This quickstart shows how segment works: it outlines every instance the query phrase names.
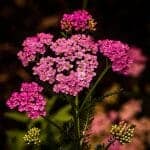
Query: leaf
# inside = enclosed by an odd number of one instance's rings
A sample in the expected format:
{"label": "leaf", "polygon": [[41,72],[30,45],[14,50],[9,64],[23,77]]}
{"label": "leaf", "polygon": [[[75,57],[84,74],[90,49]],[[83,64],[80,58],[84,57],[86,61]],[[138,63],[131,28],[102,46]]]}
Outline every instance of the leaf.
{"label": "leaf", "polygon": [[24,150],[25,148],[25,144],[23,140],[23,136],[25,135],[25,132],[18,130],[8,130],[7,132],[6,130],[7,137],[8,135],[7,139],[7,143],[11,149],[18,150]]}
{"label": "leaf", "polygon": [[44,129],[43,128],[45,127],[43,127],[45,124],[45,122],[43,118],[41,117],[37,119],[33,119],[29,121],[28,125],[28,129],[29,129],[38,125],[39,126],[40,124],[40,128]]}
{"label": "leaf", "polygon": [[55,96],[51,97],[53,98],[48,99],[46,108],[48,113],[49,112],[50,112],[56,101],[57,97]]}
{"label": "leaf", "polygon": [[28,117],[24,116],[26,115],[18,112],[7,112],[3,115],[6,117],[17,121],[25,123],[29,121]]}
{"label": "leaf", "polygon": [[66,122],[72,119],[72,115],[70,114],[71,106],[69,105],[68,105],[64,106],[64,107],[59,109],[53,116],[50,116],[51,119],[55,121],[64,122]]}

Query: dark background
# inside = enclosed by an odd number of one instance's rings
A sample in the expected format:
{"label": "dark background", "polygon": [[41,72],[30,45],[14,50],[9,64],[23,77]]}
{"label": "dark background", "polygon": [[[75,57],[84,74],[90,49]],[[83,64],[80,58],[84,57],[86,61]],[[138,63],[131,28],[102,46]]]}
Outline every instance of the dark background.
{"label": "dark background", "polygon": [[[39,32],[50,32],[57,35],[59,32],[59,24],[58,20],[64,12],[82,8],[82,0],[0,0],[0,143],[0,147],[4,147],[5,143],[5,131],[9,128],[11,128],[18,125],[16,123],[12,123],[2,116],[6,110],[5,102],[11,92],[23,81],[28,81],[32,78],[23,67],[18,59],[16,55],[20,48],[22,42],[25,37],[30,36]],[[150,50],[150,15],[149,10],[148,0],[89,0],[87,8],[97,21],[98,21],[97,30],[94,34],[95,38],[109,38],[123,41],[136,46],[142,48],[144,54],[149,58]],[[150,81],[149,72],[150,68],[148,59],[146,69],[141,76],[137,79],[132,80],[125,78],[123,81],[121,76],[113,77],[125,87],[129,90],[131,90],[131,84],[137,83],[139,90],[136,94],[137,97],[142,98],[144,111],[143,112],[144,115],[150,115],[149,107],[150,105],[150,101],[149,97],[150,93]]]}

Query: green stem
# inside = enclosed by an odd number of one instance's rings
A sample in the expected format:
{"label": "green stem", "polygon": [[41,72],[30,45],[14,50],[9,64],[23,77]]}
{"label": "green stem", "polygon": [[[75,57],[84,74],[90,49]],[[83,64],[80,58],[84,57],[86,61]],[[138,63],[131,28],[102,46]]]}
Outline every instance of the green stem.
{"label": "green stem", "polygon": [[56,124],[56,123],[49,119],[45,117],[43,117],[46,121],[54,126],[61,132],[63,130],[60,128],[61,127]]}
{"label": "green stem", "polygon": [[[103,99],[108,97],[111,96],[115,95],[120,94],[121,91],[122,93],[122,89],[121,89],[118,91],[106,94],[102,96],[101,96],[99,100],[96,100],[96,102],[101,102],[102,99],[103,101]],[[88,107],[91,107],[91,104],[87,105],[85,105],[87,106],[82,109],[82,110],[86,110],[90,108]]]}
{"label": "green stem", "polygon": [[[82,134],[83,132],[82,137],[86,136],[85,135],[85,133],[87,129],[89,121],[89,111],[86,116],[86,119],[83,131],[82,130]],[[81,147],[83,144],[84,138],[81,138]]]}
{"label": "green stem", "polygon": [[79,114],[79,103],[78,96],[76,96],[75,101],[76,108],[76,112],[77,124],[77,131],[79,139],[80,139],[80,122],[78,112]]}
{"label": "green stem", "polygon": [[83,9],[86,9],[87,8],[88,0],[83,0]]}
{"label": "green stem", "polygon": [[38,145],[33,145],[33,150],[40,150],[40,146]]}
{"label": "green stem", "polygon": [[66,38],[68,37],[66,32],[60,32],[63,37]]}
{"label": "green stem", "polygon": [[81,112],[88,99],[91,95],[93,91],[94,91],[96,87],[102,79],[107,72],[111,66],[109,65],[107,66],[106,67],[100,75],[97,80],[89,91],[88,93],[83,101],[83,104],[82,102],[81,106],[79,110],[79,114]]}
{"label": "green stem", "polygon": [[75,99],[75,101],[71,103],[72,105],[73,112],[74,122],[75,136],[74,140],[75,144],[75,148],[76,150],[80,150],[80,122],[78,112],[79,114],[79,103],[78,96],[76,96]]}

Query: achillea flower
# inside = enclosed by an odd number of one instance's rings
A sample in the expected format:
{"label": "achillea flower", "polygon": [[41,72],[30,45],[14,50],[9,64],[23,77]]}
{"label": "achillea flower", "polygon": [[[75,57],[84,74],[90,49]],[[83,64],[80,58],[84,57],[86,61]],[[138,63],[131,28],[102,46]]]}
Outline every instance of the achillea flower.
{"label": "achillea flower", "polygon": [[108,137],[104,139],[102,143],[104,143],[104,148],[102,149],[109,150],[123,150],[121,148],[122,146],[118,140],[115,140],[113,136],[108,136]]}
{"label": "achillea flower", "polygon": [[121,150],[121,146],[122,146],[119,141],[116,140],[115,142],[110,145],[109,150]]}
{"label": "achillea flower", "polygon": [[128,75],[128,72],[129,68],[133,62],[133,58],[130,55],[129,51],[130,49],[128,45],[123,43],[119,41],[115,41],[106,39],[107,40],[99,40],[98,43],[99,47],[99,51],[105,56],[109,58],[112,63],[112,69],[114,72],[118,72],[122,74]]}
{"label": "achillea flower", "polygon": [[96,27],[96,23],[95,21],[89,13],[85,10],[80,10],[76,11],[72,12],[74,13],[68,14],[64,14],[62,19],[61,22],[61,29],[67,31],[67,32],[72,30],[77,31],[94,31],[96,30],[95,25]]}
{"label": "achillea flower", "polygon": [[141,106],[141,102],[139,100],[131,99],[131,100],[125,103],[121,108],[120,112],[118,113],[119,117],[123,120],[130,120],[135,117],[135,115],[142,111]]}
{"label": "achillea flower", "polygon": [[50,34],[40,33],[35,36],[31,37],[27,37],[24,41],[22,45],[23,47],[24,48],[17,53],[19,54],[17,54],[23,65],[24,66],[28,66],[29,62],[34,61],[36,57],[37,54],[44,54],[46,52],[46,48],[45,45],[50,45],[52,41],[53,35]]}
{"label": "achillea flower", "polygon": [[[127,144],[122,145],[120,150],[146,150],[147,149],[145,145],[144,146],[145,142],[146,141],[143,141],[138,137],[134,138],[133,138],[132,142]],[[141,134],[140,136],[142,136]]]}
{"label": "achillea flower", "polygon": [[26,112],[29,118],[33,119],[37,118],[41,116],[45,116],[46,114],[45,108],[46,102],[46,101],[42,94],[41,93],[43,89],[43,88],[36,83],[34,82],[30,82],[32,83],[22,83],[21,87],[20,92],[16,92],[12,93],[11,97],[7,100],[7,105],[10,109],[14,109],[16,108],[21,112]]}
{"label": "achillea flower", "polygon": [[106,114],[100,113],[102,114],[95,115],[92,121],[89,129],[90,129],[88,132],[88,134],[93,135],[98,135],[102,134],[102,132],[108,128],[109,128],[111,122],[107,116]]}
{"label": "achillea flower", "polygon": [[25,136],[23,138],[26,143],[29,144],[39,145],[41,141],[40,140],[40,129],[39,129],[35,127],[34,127],[27,131],[27,135],[26,133]]}
{"label": "achillea flower", "polygon": [[42,33],[38,33],[37,36],[39,39],[40,43],[47,45],[51,45],[52,39],[53,39],[53,35],[51,34]]}
{"label": "achillea flower", "polygon": [[90,36],[87,36],[83,34],[77,34],[79,35],[74,35],[69,38],[70,39],[61,38],[52,43],[50,47],[52,52],[56,55],[52,57],[50,56],[49,56],[41,58],[40,62],[36,64],[37,65],[33,67],[33,74],[39,76],[40,80],[49,82],[49,84],[54,84],[53,89],[53,91],[57,93],[61,92],[67,94],[75,96],[76,95],[85,88],[88,88],[90,83],[95,75],[96,75],[95,70],[96,69],[98,65],[96,53],[98,51],[96,43],[94,42]]}
{"label": "achillea flower", "polygon": [[34,70],[33,74],[36,75],[38,75],[40,80],[43,81],[47,81],[51,84],[54,83],[55,79],[56,71],[53,67],[55,60],[56,59],[49,56],[48,57],[44,57],[40,59],[40,60],[37,64],[37,66],[33,67],[33,72]]}
{"label": "achillea flower", "polygon": [[130,143],[134,135],[135,125],[131,125],[124,121],[121,121],[118,125],[116,124],[112,125],[110,133],[112,134],[114,138],[120,142],[121,144]]}
{"label": "achillea flower", "polygon": [[139,77],[139,76],[143,71],[145,69],[145,65],[147,58],[142,54],[142,50],[139,48],[135,47],[131,47],[129,52],[130,56],[134,57],[133,58],[133,62],[129,67],[128,71],[128,75],[132,76],[133,77]]}
{"label": "achillea flower", "polygon": [[[105,143],[105,145],[107,145],[111,142],[109,141],[110,133],[110,129],[113,123],[119,120],[125,120],[123,119],[129,120],[136,126],[136,130],[132,139],[132,142],[127,144],[122,145],[118,140],[114,139],[115,141],[114,143],[110,145],[109,149],[112,150],[117,150],[119,147],[119,150],[145,150],[147,145],[144,143],[146,143],[150,144],[150,139],[149,141],[150,133],[150,118],[144,117],[138,118],[137,120],[136,116],[141,110],[141,105],[140,101],[136,101],[132,99],[131,99],[120,108],[120,110],[116,111],[115,110],[107,111],[105,109],[104,105],[101,105],[97,106],[95,111],[97,112],[93,117],[93,119],[89,126],[87,131],[84,132],[85,140],[85,142],[89,145],[91,149],[97,145],[98,145],[101,143]],[[125,127],[124,131],[128,131],[126,129]],[[130,111],[133,110],[133,113]],[[118,123],[117,126],[119,126]],[[124,133],[121,134],[124,135]],[[112,134],[111,137],[113,137]],[[123,111],[123,115],[122,113]]]}
{"label": "achillea flower", "polygon": [[84,138],[84,142],[90,146],[92,150],[93,147],[95,147],[95,145],[99,145],[100,143],[104,143],[104,138],[108,136],[109,134],[109,130],[111,126],[111,119],[110,121],[109,116],[102,111],[102,112],[95,115],[93,117],[90,124],[87,129],[87,130],[83,132]]}

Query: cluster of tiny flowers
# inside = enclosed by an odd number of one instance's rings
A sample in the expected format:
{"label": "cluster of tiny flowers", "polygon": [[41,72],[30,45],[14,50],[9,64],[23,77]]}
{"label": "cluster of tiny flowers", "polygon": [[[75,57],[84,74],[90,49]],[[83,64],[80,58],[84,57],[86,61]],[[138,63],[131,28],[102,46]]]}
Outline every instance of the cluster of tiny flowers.
{"label": "cluster of tiny flowers", "polygon": [[130,56],[129,50],[130,50],[129,46],[128,45],[123,43],[119,41],[115,41],[106,39],[104,40],[99,40],[98,43],[99,47],[99,51],[105,56],[109,58],[112,63],[112,69],[114,72],[118,72],[125,75],[128,75],[128,72],[129,68],[133,62],[133,58],[131,57]]}
{"label": "cluster of tiny flowers", "polygon": [[36,57],[37,54],[44,54],[46,51],[46,47],[44,46],[48,45],[49,46],[51,44],[53,36],[51,34],[39,33],[36,36],[28,37],[25,39],[22,45],[23,47],[24,48],[17,53],[19,54],[17,54],[23,65],[24,66],[28,66],[29,62],[34,61]]}
{"label": "cluster of tiny flowers", "polygon": [[18,109],[18,111],[21,112],[26,112],[29,118],[33,119],[37,118],[41,116],[45,116],[46,114],[45,108],[46,102],[46,101],[42,94],[41,93],[43,89],[43,88],[36,83],[34,82],[28,83],[24,82],[26,83],[22,83],[21,87],[20,92],[16,92],[12,93],[11,97],[7,100],[7,106],[11,109],[19,108]]}
{"label": "cluster of tiny flowers", "polygon": [[143,55],[142,51],[143,50],[137,47],[131,47],[130,49],[130,53],[129,51],[131,57],[133,57],[133,62],[130,66],[128,72],[129,75],[133,77],[139,77],[141,73],[142,73],[146,66],[146,62],[147,60],[146,56]]}
{"label": "cluster of tiny flowers", "polygon": [[130,143],[134,135],[135,126],[133,125],[131,125],[124,121],[121,121],[118,125],[116,124],[112,125],[111,130],[112,131],[110,131],[114,138],[120,142],[121,144]]}
{"label": "cluster of tiny flowers", "polygon": [[70,31],[74,30],[77,31],[84,31],[88,30],[90,31],[94,31],[96,30],[95,25],[96,27],[96,23],[90,14],[85,10],[79,10],[77,11],[72,12],[74,13],[68,14],[64,14],[62,19],[61,22],[61,29],[67,31],[67,32]]}
{"label": "cluster of tiny flowers", "polygon": [[88,88],[92,78],[97,74],[94,72],[98,65],[97,58],[96,54],[98,50],[97,45],[92,39],[90,36],[87,36],[83,34],[76,34],[78,35],[74,35],[67,39],[63,38],[57,39],[54,43],[53,41],[50,47],[51,49],[55,54],[55,57],[51,57],[49,56],[41,58],[41,59],[37,64],[37,65],[33,67],[33,74],[39,76],[40,80],[44,81],[48,81],[50,84],[54,84],[53,89],[53,91],[57,93],[61,92],[67,94],[75,96],[76,95],[84,88]]}
{"label": "cluster of tiny flowers", "polygon": [[27,135],[26,133],[23,138],[26,143],[29,144],[39,145],[41,141],[40,140],[40,129],[39,129],[35,127],[31,128],[31,129],[27,131]]}

